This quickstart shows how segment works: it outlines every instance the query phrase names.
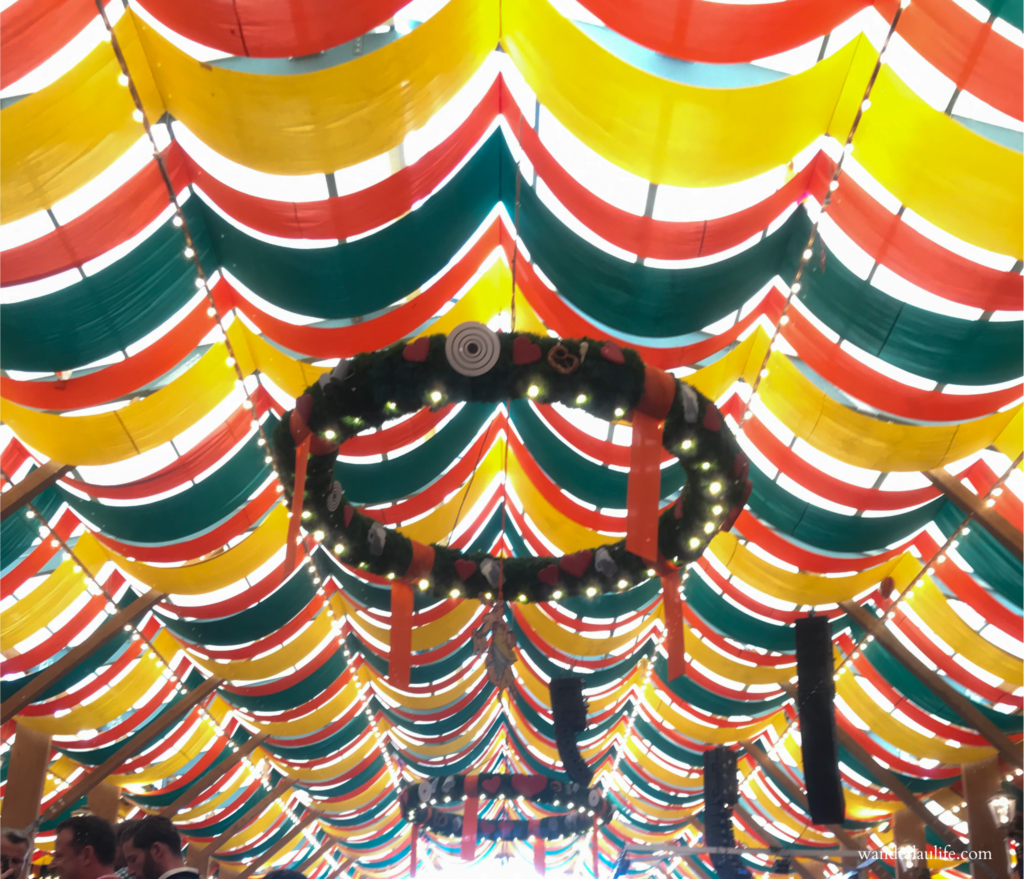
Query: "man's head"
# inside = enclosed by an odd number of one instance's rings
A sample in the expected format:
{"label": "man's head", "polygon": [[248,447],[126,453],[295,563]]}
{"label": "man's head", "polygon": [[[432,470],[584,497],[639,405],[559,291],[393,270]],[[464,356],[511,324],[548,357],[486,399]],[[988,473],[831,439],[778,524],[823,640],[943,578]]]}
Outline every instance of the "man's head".
{"label": "man's head", "polygon": [[158,879],[163,873],[183,866],[181,838],[174,826],[169,819],[157,816],[150,816],[141,820],[136,827],[123,838],[122,849],[126,865],[134,879]]}
{"label": "man's head", "polygon": [[94,879],[112,873],[116,849],[116,837],[113,827],[106,820],[94,815],[80,815],[71,817],[58,825],[51,866],[60,879]]}
{"label": "man's head", "polygon": [[0,835],[0,875],[6,879],[17,879],[22,873],[29,851],[29,841],[27,837],[15,830],[4,830]]}
{"label": "man's head", "polygon": [[132,835],[140,823],[142,819],[129,819],[122,822],[116,826],[117,847],[114,865],[115,871],[119,871],[127,867],[123,851],[123,844],[126,838]]}

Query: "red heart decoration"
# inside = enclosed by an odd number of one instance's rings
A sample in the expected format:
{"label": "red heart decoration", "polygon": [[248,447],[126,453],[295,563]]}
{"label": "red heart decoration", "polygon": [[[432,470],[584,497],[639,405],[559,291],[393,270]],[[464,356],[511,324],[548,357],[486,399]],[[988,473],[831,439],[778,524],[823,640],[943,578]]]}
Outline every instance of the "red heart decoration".
{"label": "red heart decoration", "polygon": [[541,348],[526,336],[517,336],[513,343],[513,362],[517,365],[525,365],[533,363],[539,360],[542,356]]}
{"label": "red heart decoration", "polygon": [[894,588],[894,581],[892,577],[886,577],[880,582],[879,591],[883,598],[889,598]]}
{"label": "red heart decoration", "polygon": [[717,408],[713,405],[708,405],[705,414],[703,422],[703,427],[710,431],[715,432],[720,431],[722,424],[722,420]]}
{"label": "red heart decoration", "polygon": [[355,510],[352,506],[346,505],[343,510],[343,519],[346,529],[350,524],[353,518]]}
{"label": "red heart decoration", "polygon": [[492,794],[497,793],[500,787],[501,779],[496,777],[491,777],[482,781],[481,786],[484,791]]}
{"label": "red heart decoration", "polygon": [[674,506],[674,516],[675,520],[681,520],[683,513],[683,500],[681,496],[676,502]]}
{"label": "red heart decoration", "polygon": [[404,360],[411,362],[425,362],[429,352],[430,343],[428,337],[422,337],[407,345],[403,350],[402,355]]}
{"label": "red heart decoration", "polygon": [[312,412],[313,406],[313,397],[309,394],[302,394],[296,401],[295,410],[307,425]]}
{"label": "red heart decoration", "polygon": [[477,566],[475,562],[464,559],[455,560],[454,566],[457,576],[464,582],[470,578],[477,570]]}
{"label": "red heart decoration", "polygon": [[577,578],[581,578],[586,572],[590,566],[594,553],[590,550],[583,550],[572,555],[562,556],[559,561],[559,567],[563,570]]}
{"label": "red heart decoration", "polygon": [[556,564],[551,564],[541,570],[538,574],[538,578],[544,583],[549,586],[554,586],[557,584],[559,575],[559,568]]}
{"label": "red heart decoration", "polygon": [[524,776],[516,775],[512,777],[512,786],[516,793],[531,798],[537,796],[544,791],[547,785],[547,779],[543,776]]}
{"label": "red heart decoration", "polygon": [[612,341],[604,342],[604,344],[600,350],[600,355],[605,359],[611,362],[622,366],[625,362],[624,354],[617,344]]}

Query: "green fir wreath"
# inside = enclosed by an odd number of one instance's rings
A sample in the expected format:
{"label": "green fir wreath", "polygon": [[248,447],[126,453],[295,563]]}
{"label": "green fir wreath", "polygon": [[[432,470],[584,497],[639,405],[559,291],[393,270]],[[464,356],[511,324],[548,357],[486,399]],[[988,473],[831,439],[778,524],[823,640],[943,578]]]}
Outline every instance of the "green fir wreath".
{"label": "green fir wreath", "polygon": [[644,365],[639,354],[609,341],[556,339],[523,333],[494,333],[482,324],[465,323],[445,335],[423,337],[340,362],[297,400],[296,409],[278,424],[272,438],[274,463],[291,504],[298,445],[308,436],[311,442],[304,488],[302,525],[343,563],[383,578],[409,580],[427,595],[492,599],[500,592],[505,599],[527,602],[622,591],[653,576],[650,562],[626,550],[626,540],[560,557],[494,558],[479,552],[469,554],[441,545],[423,546],[348,505],[334,471],[338,445],[356,434],[427,407],[435,410],[455,401],[497,403],[522,398],[541,403],[562,403],[606,420],[627,420],[645,397],[645,383],[656,377],[676,384],[664,425],[663,446],[678,459],[687,477],[680,496],[658,519],[659,561],[682,567],[699,558],[715,531],[730,529],[749,495],[748,462],[715,405],[688,384]]}
{"label": "green fir wreath", "polygon": [[[480,801],[505,801],[511,804],[531,803],[552,814],[532,821],[509,819],[489,820],[480,818],[477,823],[477,840],[527,840],[536,835],[552,840],[584,834],[596,824],[603,824],[612,816],[612,808],[600,789],[539,775],[530,776],[483,773],[475,777],[476,794]],[[450,775],[403,787],[398,794],[403,814],[409,822],[441,835],[460,836],[463,830],[464,815],[460,814],[468,797],[466,776]]]}

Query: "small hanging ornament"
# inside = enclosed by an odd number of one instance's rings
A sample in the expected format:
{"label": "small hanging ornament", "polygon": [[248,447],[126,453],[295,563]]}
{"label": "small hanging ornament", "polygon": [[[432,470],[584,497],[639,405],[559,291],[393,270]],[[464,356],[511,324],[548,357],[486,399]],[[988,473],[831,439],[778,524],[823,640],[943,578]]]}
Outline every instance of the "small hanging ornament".
{"label": "small hanging ornament", "polygon": [[338,508],[343,497],[343,490],[340,482],[335,480],[332,484],[330,491],[327,498],[327,507],[330,512],[335,512]]}
{"label": "small hanging ornament", "polygon": [[330,385],[339,386],[345,382],[353,373],[353,367],[350,360],[341,360],[334,368],[331,372],[322,374],[319,378],[317,382],[321,389],[326,390]]}
{"label": "small hanging ornament", "polygon": [[495,604],[482,616],[482,624],[471,636],[475,655],[487,653],[486,665],[489,679],[493,685],[501,689],[514,686],[514,677],[510,666],[516,662],[515,649],[516,639],[504,617],[504,604]]}
{"label": "small hanging ornament", "polygon": [[595,552],[594,562],[594,566],[598,573],[605,577],[610,578],[617,574],[618,568],[607,548],[601,547]]}
{"label": "small hanging ornament", "polygon": [[570,352],[564,345],[559,344],[552,347],[548,352],[547,359],[549,365],[558,372],[564,375],[568,375],[573,373],[579,369],[580,361],[578,357]]}
{"label": "small hanging ornament", "polygon": [[479,567],[480,570],[492,588],[499,588],[501,580],[501,565],[499,561],[493,558],[488,557],[481,561]]}
{"label": "small hanging ornament", "polygon": [[378,521],[374,521],[369,530],[368,535],[368,542],[370,553],[375,556],[382,555],[387,535],[387,531],[383,525]]}
{"label": "small hanging ornament", "polygon": [[452,369],[462,375],[472,377],[483,375],[491,370],[497,362],[500,354],[500,344],[497,334],[480,322],[469,321],[458,325],[447,336],[445,344],[445,352],[447,360]]}

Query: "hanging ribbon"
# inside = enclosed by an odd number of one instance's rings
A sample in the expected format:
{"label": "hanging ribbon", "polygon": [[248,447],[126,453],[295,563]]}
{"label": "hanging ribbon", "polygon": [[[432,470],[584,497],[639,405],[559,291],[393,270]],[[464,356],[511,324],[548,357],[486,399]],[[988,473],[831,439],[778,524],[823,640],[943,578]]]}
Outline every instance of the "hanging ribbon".
{"label": "hanging ribbon", "polygon": [[670,409],[675,395],[676,381],[673,376],[655,367],[645,365],[644,393],[633,414],[629,473],[627,489],[627,529],[626,550],[652,562],[658,557],[658,509],[660,498],[660,464],[662,448],[663,421]]}
{"label": "hanging ribbon", "polygon": [[592,866],[594,879],[599,879],[599,856],[598,833],[598,827],[595,825],[592,838]]}
{"label": "hanging ribbon", "polygon": [[475,775],[469,775],[465,777],[464,790],[467,798],[464,803],[462,840],[461,847],[461,856],[464,861],[472,861],[475,857],[475,851],[478,827],[478,819],[479,797],[478,783],[479,777]]}
{"label": "hanging ribbon", "polygon": [[668,565],[663,561],[659,567],[663,597],[663,607],[666,627],[665,644],[668,656],[667,664],[668,682],[685,674],[686,668],[682,602],[679,594],[680,582],[680,574],[678,569]]}
{"label": "hanging ribbon", "polygon": [[391,592],[391,630],[388,679],[391,684],[397,687],[406,688],[410,686],[411,666],[411,644],[412,622],[414,610],[414,595],[413,584],[421,578],[429,574],[434,565],[434,548],[416,541],[412,541],[412,560],[402,580],[393,581]]}
{"label": "hanging ribbon", "polygon": [[411,828],[410,847],[410,879],[416,879],[418,854],[417,852],[418,834],[418,826],[413,824]]}
{"label": "hanging ribbon", "polygon": [[528,830],[533,846],[534,865],[536,873],[540,876],[546,875],[546,841],[540,832],[540,823],[538,819],[533,819],[528,822]]}

